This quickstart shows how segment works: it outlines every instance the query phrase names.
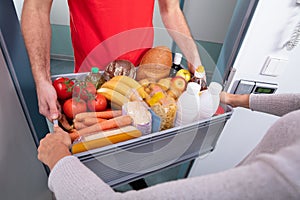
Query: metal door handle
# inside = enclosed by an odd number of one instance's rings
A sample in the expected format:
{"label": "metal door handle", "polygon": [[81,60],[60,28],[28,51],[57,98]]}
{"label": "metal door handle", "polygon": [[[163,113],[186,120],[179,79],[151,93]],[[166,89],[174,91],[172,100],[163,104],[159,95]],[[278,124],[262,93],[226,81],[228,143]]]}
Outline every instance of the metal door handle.
{"label": "metal door handle", "polygon": [[[299,42],[300,38],[300,21],[295,28],[293,33],[290,39],[285,45],[286,49],[289,51],[290,51],[296,47]],[[298,0],[299,1],[300,3],[300,0]]]}

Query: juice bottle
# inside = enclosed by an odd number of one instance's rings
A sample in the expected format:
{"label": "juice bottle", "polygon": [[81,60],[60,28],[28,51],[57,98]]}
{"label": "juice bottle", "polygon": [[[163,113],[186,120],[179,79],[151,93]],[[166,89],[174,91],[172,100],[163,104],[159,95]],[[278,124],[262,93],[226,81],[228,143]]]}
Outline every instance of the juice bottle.
{"label": "juice bottle", "polygon": [[99,72],[99,68],[97,67],[92,67],[91,70],[87,76],[86,75],[85,81],[87,81],[92,82],[95,86],[97,90],[104,82],[105,81],[103,75]]}
{"label": "juice bottle", "polygon": [[200,91],[208,89],[207,88],[207,84],[205,80],[206,76],[205,74],[205,70],[203,66],[201,65],[197,67],[194,73],[194,75],[191,79],[190,82],[194,82],[199,84],[201,86]]}

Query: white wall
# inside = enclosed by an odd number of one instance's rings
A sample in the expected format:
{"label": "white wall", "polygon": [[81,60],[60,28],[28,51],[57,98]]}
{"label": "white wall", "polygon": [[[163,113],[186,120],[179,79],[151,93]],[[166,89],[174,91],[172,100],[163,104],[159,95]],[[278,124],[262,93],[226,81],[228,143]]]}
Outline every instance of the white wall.
{"label": "white wall", "polygon": [[[295,0],[265,0],[259,2],[255,13],[237,58],[234,65],[237,70],[232,83],[236,80],[244,79],[268,82],[277,83],[279,87],[276,93],[295,92],[300,92],[299,76],[300,72],[300,46],[290,52],[286,51],[283,45],[289,38],[296,23],[300,21],[300,6],[296,7]],[[233,167],[247,155],[263,137],[267,130],[274,122],[278,118],[268,115],[259,113],[244,109],[235,109],[234,114],[226,125],[219,140],[215,150],[205,158],[196,160],[195,164],[192,169],[190,176],[196,176],[221,171]],[[259,75],[266,59],[269,55],[288,59],[288,65],[283,69],[283,73],[277,77]]]}
{"label": "white wall", "polygon": [[183,9],[188,23],[195,39],[198,40],[208,41],[218,43],[223,43],[230,21],[235,5],[237,0],[228,0],[224,1],[216,0],[185,0],[184,9]]}

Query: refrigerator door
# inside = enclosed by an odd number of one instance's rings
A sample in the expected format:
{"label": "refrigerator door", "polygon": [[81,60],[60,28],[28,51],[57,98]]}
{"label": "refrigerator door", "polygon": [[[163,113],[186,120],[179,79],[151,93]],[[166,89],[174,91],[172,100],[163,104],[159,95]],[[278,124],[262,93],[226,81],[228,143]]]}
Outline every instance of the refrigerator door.
{"label": "refrigerator door", "polygon": [[218,60],[212,79],[214,81],[222,83],[225,85],[230,79],[230,73],[234,73],[233,66],[234,63],[242,43],[244,38],[247,31],[258,2],[258,0],[251,0],[247,1],[241,0],[237,0],[235,8],[228,29]]}
{"label": "refrigerator door", "polygon": [[45,167],[37,158],[37,145],[41,137],[49,131],[45,119],[38,112],[35,89],[26,52],[21,33],[19,24],[12,0],[2,0],[0,8],[0,89],[1,93],[0,104],[0,186],[1,199],[52,199],[52,194],[49,190],[47,184],[47,172]]}
{"label": "refrigerator door", "polygon": [[9,73],[7,64],[1,48],[0,49],[0,89],[1,93],[0,104],[0,179],[0,190],[2,199],[30,199],[34,200],[45,199],[51,199],[52,195],[47,186],[47,174],[43,165],[37,159],[36,145],[34,140],[26,117],[17,92],[10,73]]}
{"label": "refrigerator door", "polygon": [[12,78],[14,84],[16,88],[23,110],[26,117],[34,139],[37,146],[41,138],[43,138],[48,131],[48,127],[45,118],[39,114],[38,107],[38,103],[36,94],[35,85],[32,75],[29,61],[20,28],[20,24],[15,10],[14,4],[12,0],[2,0],[0,8],[0,29],[2,34],[0,39],[1,45],[5,59],[7,63],[7,68]]}

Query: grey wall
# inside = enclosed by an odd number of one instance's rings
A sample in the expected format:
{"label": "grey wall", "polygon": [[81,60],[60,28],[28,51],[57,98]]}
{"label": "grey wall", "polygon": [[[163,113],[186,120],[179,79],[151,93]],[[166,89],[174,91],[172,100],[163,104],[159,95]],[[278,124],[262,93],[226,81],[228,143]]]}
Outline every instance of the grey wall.
{"label": "grey wall", "polygon": [[[73,56],[73,51],[70,37],[69,22],[69,15],[67,2],[66,0],[64,1],[53,1],[53,3],[51,13],[51,22],[52,32],[51,51],[51,55],[63,57],[68,58],[72,58]],[[20,19],[22,11],[23,0],[13,0],[18,17]]]}
{"label": "grey wall", "polygon": [[216,0],[185,0],[183,11],[184,11],[186,18],[190,26],[193,35],[196,40],[207,41],[215,43],[223,43],[224,39],[226,35],[233,11],[236,4],[237,0],[228,0],[224,1]]}

